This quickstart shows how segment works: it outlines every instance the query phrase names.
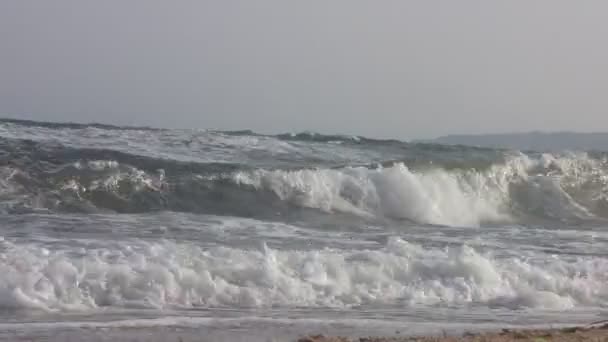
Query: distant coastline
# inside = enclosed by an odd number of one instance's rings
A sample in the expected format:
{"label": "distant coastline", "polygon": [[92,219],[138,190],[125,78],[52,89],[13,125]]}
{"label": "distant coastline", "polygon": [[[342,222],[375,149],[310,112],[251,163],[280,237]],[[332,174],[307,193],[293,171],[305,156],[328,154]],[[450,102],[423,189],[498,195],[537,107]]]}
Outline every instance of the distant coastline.
{"label": "distant coastline", "polygon": [[[562,132],[542,132],[538,131],[515,133],[487,134],[451,134],[429,139],[404,140],[386,137],[380,138],[372,138],[364,136],[330,133],[322,133],[307,131],[292,133],[264,134],[247,129],[239,130],[218,130],[206,128],[202,130],[214,131],[231,135],[249,135],[275,137],[284,140],[297,140],[327,142],[342,141],[352,143],[413,143],[466,146],[473,147],[499,149],[509,149],[527,151],[551,152],[568,150],[573,151],[587,151],[608,152],[608,132],[593,132],[587,133],[560,131]],[[131,130],[164,131],[171,129],[148,126],[129,125],[123,126],[93,122],[56,122],[0,117],[0,124],[4,123],[35,127],[79,129],[90,127],[99,129],[114,130]]]}
{"label": "distant coastline", "polygon": [[584,151],[608,151],[608,133],[599,132],[595,133],[559,132],[527,132],[525,133],[489,134],[469,135],[448,135],[428,140],[417,140],[413,142],[445,144],[450,145],[463,145],[493,148],[502,148],[522,150],[547,151],[567,150]]}

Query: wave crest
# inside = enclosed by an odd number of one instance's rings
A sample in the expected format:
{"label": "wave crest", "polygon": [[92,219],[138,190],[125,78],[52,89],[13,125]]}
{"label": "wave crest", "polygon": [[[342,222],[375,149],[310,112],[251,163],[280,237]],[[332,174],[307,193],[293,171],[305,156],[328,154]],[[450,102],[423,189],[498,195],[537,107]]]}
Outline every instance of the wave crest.
{"label": "wave crest", "polygon": [[251,217],[283,217],[305,207],[331,213],[341,212],[371,218],[408,220],[420,223],[451,226],[477,226],[484,223],[511,222],[527,223],[531,220],[545,219],[562,221],[591,220],[608,217],[608,167],[605,159],[592,157],[586,154],[542,155],[519,154],[506,158],[505,162],[461,164],[448,168],[430,163],[387,162],[379,166],[283,170],[253,169],[236,164],[206,163],[190,163],[150,158],[105,150],[61,149],[51,155],[42,146],[34,147],[27,145],[28,152],[11,157],[8,165],[0,167],[0,208],[12,212],[27,212],[41,209],[83,212],[107,211],[136,212],[167,210]]}
{"label": "wave crest", "polygon": [[458,169],[446,170],[442,168],[427,169],[420,171],[412,170],[402,163],[397,163],[389,167],[379,167],[375,169],[359,168],[283,171],[258,170],[254,172],[241,172],[234,175],[235,182],[271,191],[281,199],[301,206],[321,209],[327,211],[343,211],[366,215],[379,215],[439,225],[469,225],[476,226],[484,222],[499,222],[512,221],[525,216],[535,216],[558,219],[588,219],[606,214],[604,207],[608,190],[608,177],[604,161],[593,159],[584,154],[558,157],[546,154],[534,159],[522,154],[508,160],[505,164],[496,164],[484,170],[470,169]]}

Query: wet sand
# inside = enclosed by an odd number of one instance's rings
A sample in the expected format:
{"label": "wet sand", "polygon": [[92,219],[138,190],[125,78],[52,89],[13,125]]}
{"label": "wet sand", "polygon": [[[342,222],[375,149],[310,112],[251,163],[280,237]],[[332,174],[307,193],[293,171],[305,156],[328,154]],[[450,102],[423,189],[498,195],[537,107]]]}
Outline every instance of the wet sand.
{"label": "wet sand", "polygon": [[368,337],[356,338],[321,336],[312,336],[300,338],[297,342],[500,342],[515,341],[548,342],[552,341],[567,342],[589,341],[598,342],[608,342],[608,322],[603,322],[583,327],[577,327],[554,329],[514,330],[504,329],[498,332],[480,333],[466,333],[461,336],[410,337],[392,337],[388,338],[380,337]]}

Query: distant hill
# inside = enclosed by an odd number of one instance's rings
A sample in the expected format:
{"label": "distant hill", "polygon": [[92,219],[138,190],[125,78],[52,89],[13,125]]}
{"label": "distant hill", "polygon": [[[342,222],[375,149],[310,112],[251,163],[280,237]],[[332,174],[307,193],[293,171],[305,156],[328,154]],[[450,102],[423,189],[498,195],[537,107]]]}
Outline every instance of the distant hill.
{"label": "distant hill", "polygon": [[526,133],[495,134],[473,135],[449,135],[430,140],[423,141],[428,142],[452,145],[463,145],[498,148],[504,148],[522,150],[549,151],[564,150],[591,151],[608,151],[608,133],[591,133],[557,132],[548,133],[542,132],[530,132]]}

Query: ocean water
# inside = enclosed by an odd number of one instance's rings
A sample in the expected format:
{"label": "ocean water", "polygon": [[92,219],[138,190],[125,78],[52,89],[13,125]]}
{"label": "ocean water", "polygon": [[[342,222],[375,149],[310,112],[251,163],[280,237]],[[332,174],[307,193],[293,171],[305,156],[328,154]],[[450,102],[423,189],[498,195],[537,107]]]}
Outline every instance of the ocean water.
{"label": "ocean water", "polygon": [[400,335],[449,333],[512,326],[551,326],[587,323],[608,318],[608,154],[578,152],[542,153],[409,143],[352,136],[328,136],[311,133],[263,135],[248,131],[169,130],[0,120],[0,340],[94,341],[289,341],[309,333],[360,335]]}

